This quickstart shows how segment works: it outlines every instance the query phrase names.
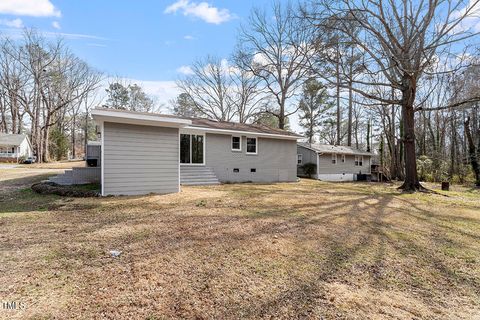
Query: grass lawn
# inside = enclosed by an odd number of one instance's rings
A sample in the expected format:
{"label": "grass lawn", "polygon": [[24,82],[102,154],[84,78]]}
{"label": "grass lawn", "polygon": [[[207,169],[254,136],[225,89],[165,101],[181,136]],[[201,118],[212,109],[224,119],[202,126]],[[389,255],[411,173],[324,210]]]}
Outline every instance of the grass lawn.
{"label": "grass lawn", "polygon": [[[220,319],[243,318],[384,319],[478,319],[480,315],[480,192],[463,188],[448,192],[448,197],[431,194],[400,194],[391,184],[331,183],[303,180],[298,183],[268,185],[244,184],[203,187],[184,187],[181,193],[161,196],[92,198],[78,199],[38,195],[23,187],[7,188],[0,192],[0,300],[24,302],[25,309],[18,311],[0,310],[0,318],[154,319],[177,318],[213,318]],[[121,257],[113,258],[108,254],[113,249],[122,251]]]}

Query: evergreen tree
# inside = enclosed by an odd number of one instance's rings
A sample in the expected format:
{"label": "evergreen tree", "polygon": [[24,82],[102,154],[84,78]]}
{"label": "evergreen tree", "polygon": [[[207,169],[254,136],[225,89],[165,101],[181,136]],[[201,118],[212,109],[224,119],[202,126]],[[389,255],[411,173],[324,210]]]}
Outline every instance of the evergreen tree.
{"label": "evergreen tree", "polygon": [[333,108],[333,103],[329,101],[327,92],[325,86],[314,78],[308,80],[304,82],[302,97],[299,103],[299,125],[306,130],[302,133],[308,138],[308,143],[315,143],[314,138],[319,132],[320,126],[326,119],[328,111]]}
{"label": "evergreen tree", "polygon": [[191,97],[186,93],[181,93],[177,96],[178,97],[170,102],[172,106],[171,111],[176,115],[191,118],[200,116],[201,114],[196,108],[195,103]]}

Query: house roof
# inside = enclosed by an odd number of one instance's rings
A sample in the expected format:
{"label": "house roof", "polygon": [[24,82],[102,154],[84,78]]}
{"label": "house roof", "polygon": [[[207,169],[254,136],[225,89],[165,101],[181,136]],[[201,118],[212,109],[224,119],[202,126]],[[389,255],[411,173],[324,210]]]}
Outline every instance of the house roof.
{"label": "house roof", "polygon": [[22,134],[10,134],[0,133],[0,145],[7,146],[19,146],[27,137],[26,135]]}
{"label": "house roof", "polygon": [[288,131],[276,128],[272,128],[265,125],[257,124],[248,124],[232,122],[222,121],[218,121],[202,118],[191,118],[192,123],[189,127],[194,127],[214,129],[245,132],[260,133],[269,134],[282,135],[301,138],[302,136]]}
{"label": "house roof", "polygon": [[285,130],[274,128],[259,124],[247,124],[223,121],[219,121],[203,118],[192,118],[173,115],[154,113],[140,112],[106,108],[97,108],[92,111],[92,115],[102,117],[106,116],[107,114],[114,118],[122,117],[124,119],[129,117],[136,118],[143,117],[151,122],[178,122],[180,127],[188,129],[206,129],[207,131],[218,132],[232,132],[261,134],[267,136],[281,136],[294,139],[303,137],[299,135]]}
{"label": "house roof", "polygon": [[312,144],[301,142],[299,142],[298,145],[303,147],[314,151],[318,153],[332,153],[352,155],[360,155],[373,156],[373,154],[372,153],[353,148],[354,147],[343,146],[339,146],[324,144]]}

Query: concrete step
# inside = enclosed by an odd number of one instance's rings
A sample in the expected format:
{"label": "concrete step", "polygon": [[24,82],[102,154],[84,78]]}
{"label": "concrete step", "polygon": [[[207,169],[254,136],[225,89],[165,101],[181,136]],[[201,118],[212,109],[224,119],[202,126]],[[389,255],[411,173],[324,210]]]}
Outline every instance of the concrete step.
{"label": "concrete step", "polygon": [[184,178],[190,178],[205,177],[209,177],[216,178],[216,175],[212,173],[205,174],[201,174],[195,173],[196,174],[191,173],[193,174],[181,174],[181,177]]}
{"label": "concrete step", "polygon": [[180,183],[183,185],[211,185],[220,184],[219,180],[218,180],[213,169],[209,167],[199,166],[189,166],[187,167],[181,166],[180,170],[180,178],[181,176]]}
{"label": "concrete step", "polygon": [[185,182],[180,184],[183,185],[192,186],[201,185],[217,185],[221,183],[217,181],[215,182],[208,182],[204,181],[202,182]]}
{"label": "concrete step", "polygon": [[181,180],[180,184],[197,183],[221,183],[216,179],[204,179],[200,180],[201,179],[197,180]]}

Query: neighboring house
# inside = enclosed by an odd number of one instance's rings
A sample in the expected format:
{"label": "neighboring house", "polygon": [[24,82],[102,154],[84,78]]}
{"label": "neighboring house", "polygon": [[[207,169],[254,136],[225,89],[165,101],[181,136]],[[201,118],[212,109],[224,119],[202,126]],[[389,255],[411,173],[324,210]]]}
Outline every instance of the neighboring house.
{"label": "neighboring house", "polygon": [[143,113],[120,110],[97,108],[92,111],[92,116],[100,129],[101,137],[101,175],[102,195],[132,195],[152,193],[167,193],[178,192],[181,184],[197,185],[224,182],[263,182],[263,183],[296,181],[297,177],[296,159],[297,149],[297,141],[301,136],[283,130],[270,128],[262,125],[252,125],[182,117],[149,113]]}
{"label": "neighboring house", "polygon": [[16,161],[18,162],[20,158],[27,158],[33,156],[32,148],[31,144],[27,135],[21,134],[10,134],[0,133],[0,160],[7,161]]}
{"label": "neighboring house", "polygon": [[309,163],[315,163],[317,170],[315,174],[315,178],[327,181],[352,181],[370,177],[371,171],[371,159],[373,154],[350,147],[319,144],[298,143],[297,148],[297,164],[299,176],[304,176],[302,165]]}

